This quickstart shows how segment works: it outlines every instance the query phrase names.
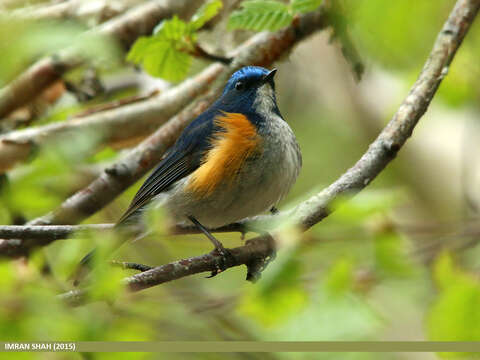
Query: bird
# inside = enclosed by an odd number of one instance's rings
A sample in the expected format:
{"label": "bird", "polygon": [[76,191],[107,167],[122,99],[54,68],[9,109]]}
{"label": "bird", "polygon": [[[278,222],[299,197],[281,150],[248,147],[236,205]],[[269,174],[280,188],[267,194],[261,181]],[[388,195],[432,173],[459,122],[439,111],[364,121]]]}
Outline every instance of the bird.
{"label": "bird", "polygon": [[[143,212],[153,206],[163,206],[172,221],[177,224],[194,226],[207,236],[221,256],[229,256],[228,252],[210,230],[221,227],[270,210],[274,212],[278,203],[285,197],[296,181],[302,165],[302,155],[294,133],[282,116],[277,104],[274,77],[277,71],[255,66],[246,66],[233,73],[227,82],[222,93],[216,101],[186,127],[170,150],[154,169],[137,192],[130,205],[115,226],[120,227],[141,222]],[[90,262],[93,252],[82,260],[83,264]]]}

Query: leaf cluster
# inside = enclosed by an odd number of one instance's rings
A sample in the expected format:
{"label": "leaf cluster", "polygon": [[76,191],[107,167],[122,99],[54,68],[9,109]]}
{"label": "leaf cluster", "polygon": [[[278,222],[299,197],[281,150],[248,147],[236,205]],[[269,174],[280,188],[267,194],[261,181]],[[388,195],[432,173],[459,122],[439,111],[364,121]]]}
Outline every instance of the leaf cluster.
{"label": "leaf cluster", "polygon": [[[127,55],[127,60],[143,66],[144,70],[152,76],[162,78],[169,81],[177,82],[185,78],[192,64],[194,54],[196,54],[197,34],[206,23],[218,14],[223,5],[221,0],[209,0],[193,16],[188,23],[175,16],[171,19],[163,21],[156,27],[152,36],[145,36],[138,39]],[[243,2],[240,9],[231,13],[227,26],[229,30],[242,29],[258,31],[266,30],[273,31],[289,25],[292,21],[295,15],[315,10],[321,4],[323,0],[292,0],[287,4],[271,0],[249,0]]]}
{"label": "leaf cluster", "polygon": [[189,23],[180,19],[175,15],[172,19],[163,21],[154,29],[154,34],[151,36],[140,37],[132,47],[127,56],[127,60],[137,64],[141,64],[147,73],[153,76],[176,82],[182,80],[187,74],[190,68],[192,61],[191,53],[194,52],[194,46],[197,40],[197,31],[201,29],[205,24],[217,14],[222,7],[222,2],[219,0],[210,0],[203,5],[193,16]]}

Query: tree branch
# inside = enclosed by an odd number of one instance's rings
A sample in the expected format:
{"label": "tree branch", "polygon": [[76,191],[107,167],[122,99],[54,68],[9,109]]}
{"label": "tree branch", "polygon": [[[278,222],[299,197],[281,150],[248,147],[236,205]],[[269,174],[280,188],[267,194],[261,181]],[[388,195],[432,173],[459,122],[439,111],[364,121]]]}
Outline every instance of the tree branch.
{"label": "tree branch", "polygon": [[[191,275],[203,272],[213,272],[218,270],[218,264],[224,260],[219,254],[214,251],[207,254],[195,257],[187,258],[153,268],[127,278],[123,282],[129,290],[135,292],[163,283]],[[271,237],[262,237],[256,239],[248,240],[244,246],[239,247],[229,250],[233,258],[231,262],[223,264],[228,268],[242,265],[246,265],[248,269],[247,279],[254,280],[258,278],[259,271],[263,268],[274,255],[275,251],[275,243]],[[88,289],[78,289],[59,295],[59,298],[71,305],[75,306],[80,305],[87,300]],[[124,265],[127,263],[118,263],[125,268],[134,268],[141,271],[144,270],[139,267]]]}
{"label": "tree branch", "polygon": [[306,230],[320,221],[328,215],[328,207],[334,199],[341,195],[355,194],[367,186],[386,166],[393,159],[412,133],[420,118],[425,112],[441,82],[448,72],[449,67],[456,53],[480,8],[480,0],[458,0],[455,6],[437,37],[432,50],[417,80],[393,117],[359,161],[336,181],[323,191],[296,207],[292,212],[296,222]]}
{"label": "tree branch", "polygon": [[[112,230],[115,224],[87,224],[83,225],[0,225],[0,238],[4,239],[33,240],[60,240],[69,238],[75,233],[90,231],[103,231]],[[259,233],[268,230],[250,226],[249,222],[253,222],[254,218],[244,222],[238,222],[214,229],[209,229],[216,233],[235,232],[246,233],[250,231]],[[172,235],[200,234],[201,233],[196,226],[182,226],[178,225],[168,230]]]}
{"label": "tree branch", "polygon": [[[45,89],[56,81],[60,79],[63,74],[83,63],[83,54],[79,53],[73,47],[60,52],[56,55],[39,60],[12,82],[0,90],[0,120],[14,110],[26,104],[32,100]],[[127,49],[139,36],[150,34],[159,22],[176,14],[183,18],[188,18],[202,2],[201,0],[162,0],[158,1],[150,1],[134,8],[124,14],[104,23],[92,30],[96,34],[114,37]]]}
{"label": "tree branch", "polygon": [[[322,220],[330,213],[328,207],[334,199],[341,195],[352,195],[362,190],[375,178],[396,155],[399,150],[411,135],[418,121],[425,112],[442,80],[446,75],[454,56],[480,8],[480,0],[458,0],[450,15],[436,39],[432,50],[417,80],[393,117],[359,161],[335,182],[327,188],[290,211],[283,213],[282,218],[288,218],[305,230]],[[124,281],[130,290],[136,291],[199,272],[211,271],[214,264],[211,253],[199,257],[182,260],[158,267],[128,278]],[[267,241],[272,237],[261,236],[247,242],[245,246],[231,250],[234,260],[233,266],[245,263],[250,259],[259,258],[266,255]],[[83,299],[83,294],[82,290],[61,295],[66,301]]]}
{"label": "tree branch", "polygon": [[8,133],[0,137],[0,172],[4,172],[12,167],[17,163],[28,159],[32,151],[37,151],[43,144],[52,142],[52,140],[64,138],[66,136],[83,132],[102,135],[102,144],[108,144],[113,145],[134,138],[142,139],[168,120],[172,116],[177,113],[199,95],[206,92],[211,84],[225,69],[218,64],[212,64],[192,78],[186,80],[177,86],[151,98],[75,119],[65,122],[54,123],[43,126],[29,128]]}
{"label": "tree branch", "polygon": [[139,4],[141,0],[126,0],[119,2],[117,1],[113,3],[107,0],[103,0],[95,2],[86,2],[83,0],[71,0],[50,4],[45,5],[43,4],[24,7],[9,12],[5,11],[0,11],[0,16],[9,17],[24,20],[50,20],[73,19],[87,19],[94,18],[97,23],[103,22],[123,12],[127,9]]}
{"label": "tree branch", "polygon": [[22,226],[16,225],[10,225],[0,226],[0,237],[4,239],[17,239],[21,240],[25,239],[40,240],[55,240],[66,239],[74,233],[86,231],[100,231],[111,230],[115,224],[91,224],[89,225],[26,225]]}
{"label": "tree branch", "polygon": [[196,44],[195,42],[193,51],[188,52],[193,56],[207,60],[212,61],[223,63],[223,64],[228,65],[231,63],[232,59],[233,58],[229,58],[210,53],[197,43]]}

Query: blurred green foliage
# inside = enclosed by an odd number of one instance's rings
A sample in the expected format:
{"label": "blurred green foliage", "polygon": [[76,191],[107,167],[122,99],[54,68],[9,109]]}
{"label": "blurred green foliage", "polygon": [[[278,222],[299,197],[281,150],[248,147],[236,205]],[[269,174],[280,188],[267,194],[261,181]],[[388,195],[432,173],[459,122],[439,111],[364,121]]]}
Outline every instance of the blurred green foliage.
{"label": "blurred green foliage", "polygon": [[[474,276],[463,271],[455,265],[451,256],[445,252],[437,259],[434,269],[434,276],[440,291],[439,296],[432,305],[427,318],[428,335],[431,340],[436,341],[479,341],[480,337],[480,327],[478,326],[480,319],[480,312],[478,311],[480,304],[480,283],[478,276]],[[471,358],[474,355],[470,353],[441,353],[442,357],[448,358],[455,357]],[[480,354],[476,354],[478,358]]]}
{"label": "blurred green foliage", "polygon": [[[389,71],[401,72],[402,76],[409,76],[409,84],[414,81],[430,50],[441,26],[451,10],[454,2],[449,0],[438,0],[433,3],[429,1],[406,0],[398,1],[368,0],[343,0],[344,13],[356,44],[360,45],[368,54],[370,62],[375,62]],[[459,106],[478,101],[479,89],[478,83],[475,79],[480,75],[477,55],[480,50],[480,38],[479,25],[477,20],[454,60],[454,65],[443,82],[438,94],[441,99],[452,106]]]}
{"label": "blurred green foliage", "polygon": [[0,205],[8,209],[13,213],[21,213],[28,218],[33,218],[44,214],[59,205],[70,194],[77,181],[78,164],[83,163],[91,154],[101,140],[98,133],[85,132],[83,133],[69,134],[55,143],[48,144],[41,149],[40,153],[37,152],[30,162],[17,168],[11,175],[8,182],[0,190]]}
{"label": "blurred green foliage", "polygon": [[[420,261],[412,238],[393,220],[398,212],[412,205],[420,197],[414,188],[403,181],[401,170],[395,163],[354,199],[339,199],[334,205],[335,213],[303,235],[289,228],[282,237],[284,246],[256,285],[245,282],[245,267],[233,268],[208,281],[201,274],[133,294],[124,291],[117,280],[134,272],[107,266],[98,267],[90,296],[93,302],[78,308],[67,307],[55,296],[72,288],[68,279],[81,257],[94,247],[106,252],[113,239],[109,233],[82,234],[67,241],[58,241],[35,253],[28,263],[21,260],[0,261],[0,338],[6,340],[317,340],[463,340],[480,341],[480,285],[475,272],[479,264],[478,257],[469,260],[444,253],[430,263]],[[365,150],[369,139],[353,124],[356,119],[341,106],[331,106],[309,88],[301,73],[311,74],[324,57],[319,52],[295,68],[295,58],[281,65],[277,84],[280,108],[297,135],[304,157],[302,174],[287,201],[295,202],[327,185],[354,163]],[[424,1],[343,0],[342,5],[347,26],[368,68],[380,67],[391,76],[398,76],[405,88],[414,81],[453,2],[448,0]],[[75,190],[79,166],[111,160],[121,153],[108,147],[97,153],[99,134],[74,134],[44,148],[28,163],[11,172],[1,181],[0,220],[3,224],[11,223],[18,214],[28,220],[52,210]],[[38,56],[51,53],[68,45],[84,29],[72,24],[19,23],[1,19],[0,24],[0,84],[15,76]],[[131,50],[130,59],[142,64],[148,72],[177,81],[185,74],[185,53],[176,48],[178,39],[182,48],[194,44],[197,32],[219,9],[218,1],[213,1],[187,23],[175,18],[161,24],[154,35],[138,42]],[[164,217],[161,212],[148,212],[147,221],[154,229],[152,234],[119,250],[114,258],[154,265],[211,251],[210,244],[200,236],[166,236]],[[479,104],[478,61],[480,28],[477,22],[468,36],[439,92],[438,101],[448,108]],[[250,354],[247,359],[409,359],[395,354],[275,354]],[[88,220],[93,223],[114,222],[127,206],[139,186],[140,182],[130,188],[114,202]],[[61,121],[88,105],[80,104],[68,109],[60,106],[45,117],[44,121]],[[299,0],[274,6],[296,12],[311,10],[318,1]],[[221,234],[222,241],[230,248],[241,245],[238,234]],[[338,91],[333,85],[316,78],[307,80],[332,92]],[[128,354],[98,354],[95,359],[129,359]],[[163,73],[157,66],[171,57],[177,64]],[[97,53],[104,43],[87,42],[88,54]],[[220,358],[214,354],[173,356],[173,358]],[[473,354],[439,354],[443,357],[472,358]],[[146,52],[160,57],[146,66]],[[142,358],[159,358],[145,353]],[[251,6],[244,2],[241,12]]]}
{"label": "blurred green foliage", "polygon": [[90,32],[85,33],[85,28],[73,22],[35,21],[16,20],[13,18],[0,16],[0,53],[5,54],[0,59],[0,87],[4,85],[41,55],[45,56],[52,55],[67,48],[75,48],[84,58],[98,66],[109,67],[117,58],[119,54],[118,49],[115,43],[105,38]]}

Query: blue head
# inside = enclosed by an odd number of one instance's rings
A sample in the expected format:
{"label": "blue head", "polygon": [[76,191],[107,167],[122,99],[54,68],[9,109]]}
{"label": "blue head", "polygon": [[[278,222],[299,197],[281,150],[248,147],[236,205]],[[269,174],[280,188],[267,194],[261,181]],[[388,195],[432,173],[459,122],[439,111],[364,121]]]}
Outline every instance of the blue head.
{"label": "blue head", "polygon": [[262,67],[248,66],[239,70],[233,74],[227,83],[221,96],[215,105],[218,109],[229,112],[239,112],[247,115],[251,115],[252,121],[257,123],[262,121],[272,112],[280,116],[280,112],[276,103],[274,77],[276,69],[270,71]]}

